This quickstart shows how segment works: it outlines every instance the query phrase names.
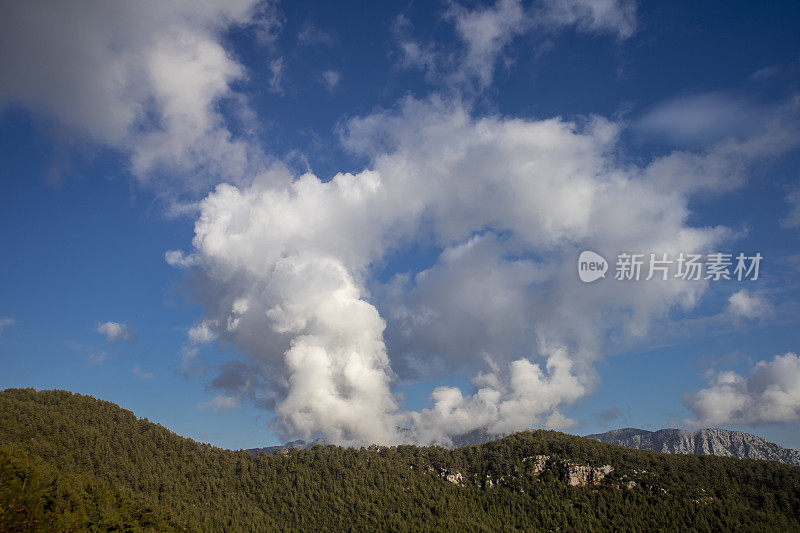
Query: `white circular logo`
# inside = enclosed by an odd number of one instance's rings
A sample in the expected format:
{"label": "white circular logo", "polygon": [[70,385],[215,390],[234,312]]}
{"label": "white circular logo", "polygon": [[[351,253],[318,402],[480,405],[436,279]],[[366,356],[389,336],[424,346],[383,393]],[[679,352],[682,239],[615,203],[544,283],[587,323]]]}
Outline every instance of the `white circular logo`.
{"label": "white circular logo", "polygon": [[604,278],[608,268],[608,263],[602,256],[592,251],[586,250],[581,253],[578,260],[578,274],[582,282],[588,283],[596,281],[597,279]]}

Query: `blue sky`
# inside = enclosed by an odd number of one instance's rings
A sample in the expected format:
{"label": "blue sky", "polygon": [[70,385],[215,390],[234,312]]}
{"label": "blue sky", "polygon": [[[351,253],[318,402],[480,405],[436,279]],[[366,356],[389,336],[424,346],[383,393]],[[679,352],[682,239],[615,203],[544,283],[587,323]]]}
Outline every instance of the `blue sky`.
{"label": "blue sky", "polygon": [[[800,9],[790,3],[603,2],[391,3],[357,4],[233,2],[128,4],[85,0],[65,6],[54,2],[7,3],[0,27],[0,245],[0,387],[60,388],[105,398],[186,436],[230,448],[262,446],[301,436],[348,444],[382,441],[446,442],[447,435],[482,427],[498,432],[546,426],[581,434],[628,426],[647,428],[719,426],[756,433],[787,447],[800,448],[800,285],[800,151]],[[612,265],[618,252],[761,253],[764,259],[757,281],[580,282],[574,272],[582,249],[598,250]]]}

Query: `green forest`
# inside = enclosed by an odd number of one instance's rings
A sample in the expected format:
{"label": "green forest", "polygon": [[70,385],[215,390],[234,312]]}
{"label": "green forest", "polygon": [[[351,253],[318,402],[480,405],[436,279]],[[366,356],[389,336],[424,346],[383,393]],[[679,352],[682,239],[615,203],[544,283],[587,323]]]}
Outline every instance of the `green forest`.
{"label": "green forest", "polygon": [[273,455],[225,450],[184,438],[110,402],[68,392],[10,388],[0,393],[0,531],[505,531],[727,531],[800,531],[800,468],[773,462],[691,455],[668,455],[628,449],[552,431],[525,431],[486,444],[455,449],[410,446],[354,448],[323,446]]}

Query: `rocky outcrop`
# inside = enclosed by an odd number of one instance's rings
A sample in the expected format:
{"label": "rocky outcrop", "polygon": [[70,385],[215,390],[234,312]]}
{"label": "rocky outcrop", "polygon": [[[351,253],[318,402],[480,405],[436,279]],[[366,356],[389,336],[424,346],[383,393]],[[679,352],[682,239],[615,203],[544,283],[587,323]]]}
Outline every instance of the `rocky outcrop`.
{"label": "rocky outcrop", "polygon": [[547,463],[550,459],[550,455],[537,455],[523,458],[523,463],[527,463],[531,466],[533,475],[538,475],[544,471],[546,467]]}
{"label": "rocky outcrop", "polygon": [[568,485],[573,486],[586,486],[599,484],[607,475],[613,471],[613,467],[606,465],[599,467],[593,467],[586,465],[570,463],[565,463],[566,469],[565,480]]}
{"label": "rocky outcrop", "polygon": [[631,448],[655,451],[664,453],[714,455],[741,458],[771,460],[793,465],[800,465],[800,452],[784,448],[757,436],[741,432],[721,429],[704,429],[698,430],[664,429],[654,432],[632,428],[627,428],[599,434],[588,435],[587,437],[609,443]]}
{"label": "rocky outcrop", "polygon": [[[538,476],[549,469],[553,469],[569,486],[583,486],[598,485],[609,474],[613,471],[613,467],[609,465],[594,467],[584,464],[573,463],[548,455],[535,455],[522,458],[522,467],[515,468],[515,473],[520,474],[524,471],[526,475]],[[503,475],[494,481],[488,474],[483,484],[484,488],[490,489],[497,485],[506,485]]]}
{"label": "rocky outcrop", "polygon": [[444,478],[449,482],[459,486],[463,485],[463,475],[459,472],[455,472],[451,473],[447,473]]}

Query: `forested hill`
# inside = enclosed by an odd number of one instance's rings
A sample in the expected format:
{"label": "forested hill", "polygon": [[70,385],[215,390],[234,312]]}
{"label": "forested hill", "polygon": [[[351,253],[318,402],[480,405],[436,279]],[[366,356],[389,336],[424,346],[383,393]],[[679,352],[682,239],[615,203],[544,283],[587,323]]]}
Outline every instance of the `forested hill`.
{"label": "forested hill", "polygon": [[800,468],[772,462],[692,455],[676,456],[623,448],[592,440],[548,431],[523,432],[481,445],[452,450],[408,446],[349,449],[327,446],[272,455],[224,450],[183,438],[109,402],[66,392],[11,389],[0,392],[0,531],[79,531],[91,529],[222,531],[329,530],[406,531],[432,530],[469,531],[713,530],[800,531]]}

